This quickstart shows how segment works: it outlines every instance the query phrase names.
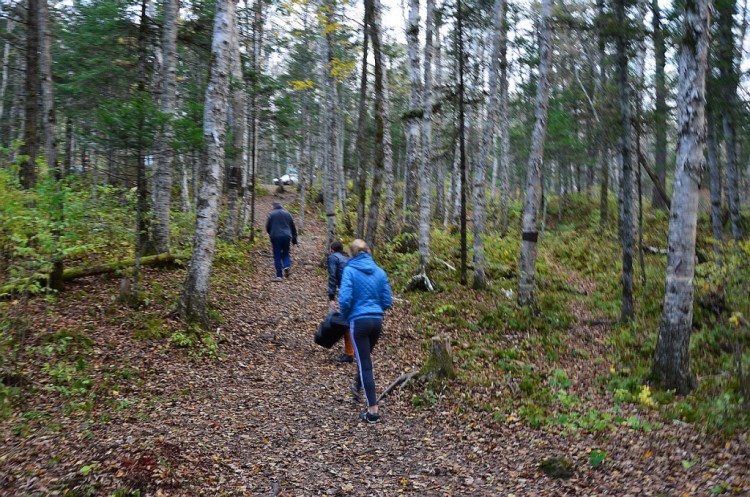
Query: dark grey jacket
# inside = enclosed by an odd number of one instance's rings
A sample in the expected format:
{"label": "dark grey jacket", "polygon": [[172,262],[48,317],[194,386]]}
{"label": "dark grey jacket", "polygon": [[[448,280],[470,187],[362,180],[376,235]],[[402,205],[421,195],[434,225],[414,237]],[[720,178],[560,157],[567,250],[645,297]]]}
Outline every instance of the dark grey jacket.
{"label": "dark grey jacket", "polygon": [[293,243],[296,243],[297,233],[293,219],[290,213],[279,206],[275,208],[269,213],[266,224],[266,230],[271,239],[286,238],[291,239]]}

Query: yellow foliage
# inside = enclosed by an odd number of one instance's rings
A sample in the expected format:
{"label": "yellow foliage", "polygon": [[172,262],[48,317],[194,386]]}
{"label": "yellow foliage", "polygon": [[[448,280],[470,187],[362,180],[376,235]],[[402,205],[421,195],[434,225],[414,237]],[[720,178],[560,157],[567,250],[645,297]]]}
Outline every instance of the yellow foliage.
{"label": "yellow foliage", "polygon": [[649,407],[655,407],[655,402],[651,395],[650,387],[646,385],[643,385],[640,391],[638,396],[640,404]]}
{"label": "yellow foliage", "polygon": [[743,317],[741,313],[737,312],[736,312],[729,318],[729,322],[736,328],[740,327],[742,317]]}
{"label": "yellow foliage", "polygon": [[297,91],[303,91],[315,88],[315,81],[309,80],[293,80],[288,82],[288,85],[293,89]]}

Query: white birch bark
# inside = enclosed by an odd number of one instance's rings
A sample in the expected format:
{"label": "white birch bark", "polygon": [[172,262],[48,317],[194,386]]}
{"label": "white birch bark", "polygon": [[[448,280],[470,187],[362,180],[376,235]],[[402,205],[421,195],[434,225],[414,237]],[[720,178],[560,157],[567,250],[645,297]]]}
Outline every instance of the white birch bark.
{"label": "white birch bark", "polygon": [[535,119],[535,124],[532,134],[531,149],[527,169],[526,188],[522,221],[522,243],[519,267],[518,304],[524,306],[532,305],[535,300],[535,268],[537,253],[538,225],[539,211],[542,193],[541,188],[543,156],[545,136],[546,132],[549,84],[549,76],[551,61],[551,26],[550,13],[553,0],[543,0],[541,6],[541,17],[539,25],[539,47],[540,59],[538,73]]}
{"label": "white birch bark", "polygon": [[152,228],[153,240],[158,253],[169,252],[171,243],[170,236],[170,211],[174,154],[172,143],[174,139],[173,117],[175,112],[176,102],[176,81],[178,14],[178,0],[163,0],[163,6],[164,14],[161,45],[162,51],[161,55],[160,108],[161,112],[169,116],[158,138],[153,190],[153,223]]}
{"label": "white birch bark", "polygon": [[689,0],[684,3],[683,27],[678,59],[677,124],[678,133],[676,167],[669,223],[666,289],[653,369],[654,376],[664,388],[673,389],[679,394],[686,394],[695,387],[696,381],[690,370],[689,345],[692,325],[695,259],[695,248],[700,179],[704,168],[704,147],[706,138],[705,119],[705,83],[708,47],[710,42],[710,0]]}
{"label": "white birch bark", "polygon": [[[14,28],[15,22],[9,17],[6,22],[6,33],[8,37],[3,47],[2,66],[2,73],[0,77],[0,123],[3,123],[5,98],[8,89],[11,49],[12,45],[10,38]],[[11,120],[8,127],[9,129],[9,135],[13,124]]]}
{"label": "white birch bark", "polygon": [[[446,204],[445,181],[446,156],[445,143],[439,143],[436,148],[438,152],[434,162],[436,184],[436,188],[434,218],[437,222],[443,222],[445,216]],[[444,96],[443,87],[442,54],[440,27],[436,18],[436,25],[434,29],[434,34],[435,38],[434,45],[435,62],[434,65],[434,77],[435,83],[433,91],[434,99],[439,102]],[[440,112],[437,119],[437,127],[439,130],[443,128],[445,120]]]}
{"label": "white birch bark", "polygon": [[[398,227],[396,213],[396,200],[393,151],[391,128],[391,114],[390,93],[387,68],[385,61],[385,55],[382,51],[382,40],[381,43],[382,84],[383,126],[383,169],[385,188],[384,217],[385,218],[384,229],[386,236],[390,242],[397,233]],[[382,6],[379,0],[373,0],[378,13],[378,32],[382,34]]]}
{"label": "white birch bark", "polygon": [[[499,180],[500,184],[500,232],[504,235],[508,228],[508,217],[510,186],[510,121],[508,109],[509,93],[507,47],[507,28],[506,0],[501,0],[501,8],[500,53],[499,110],[500,132]],[[493,179],[493,189],[497,183]]]}
{"label": "white birch bark", "polygon": [[432,74],[434,27],[435,9],[434,0],[426,0],[425,41],[423,70],[424,74],[421,155],[419,162],[420,187],[419,191],[420,205],[419,226],[419,264],[418,273],[425,274],[429,264],[430,256],[431,197],[432,193],[431,177],[433,172],[432,158]]}
{"label": "white birch bark", "polygon": [[[486,193],[485,178],[490,162],[494,162],[494,150],[496,121],[498,102],[498,74],[500,62],[501,36],[503,24],[504,0],[495,0],[493,8],[492,53],[489,69],[489,101],[486,119],[483,132],[479,159],[476,163],[474,180],[473,211],[473,260],[474,266],[472,286],[479,291],[487,286],[487,281],[484,266],[484,241],[483,237],[486,226]],[[492,188],[494,192],[494,183]]]}
{"label": "white birch bark", "polygon": [[231,50],[236,19],[235,8],[235,0],[217,0],[212,39],[212,51],[210,77],[205,98],[203,128],[203,134],[207,145],[206,160],[201,169],[201,179],[196,208],[196,221],[192,256],[179,307],[180,314],[184,319],[201,323],[205,326],[208,322],[208,300],[209,282],[215,250],[224,163]]}
{"label": "white birch bark", "polygon": [[410,86],[409,107],[407,122],[407,158],[406,165],[408,177],[404,193],[407,207],[404,213],[404,228],[407,233],[416,233],[416,217],[413,206],[417,205],[416,193],[419,182],[418,174],[420,170],[420,121],[418,117],[422,111],[422,79],[420,75],[419,32],[419,11],[420,5],[418,0],[409,0],[409,15],[406,28],[406,35],[409,61],[407,68]]}

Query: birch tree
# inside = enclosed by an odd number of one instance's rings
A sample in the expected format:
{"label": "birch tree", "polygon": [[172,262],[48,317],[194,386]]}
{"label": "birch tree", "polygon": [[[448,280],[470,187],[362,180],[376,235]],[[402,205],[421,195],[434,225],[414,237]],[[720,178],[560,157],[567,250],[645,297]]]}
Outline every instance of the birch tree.
{"label": "birch tree", "polygon": [[324,60],[325,64],[324,75],[326,98],[324,119],[326,120],[326,150],[324,174],[324,206],[327,223],[327,248],[335,238],[336,240],[336,214],[335,199],[337,164],[336,160],[338,148],[338,94],[335,75],[334,76],[335,46],[334,34],[336,26],[334,17],[336,10],[335,0],[325,0],[321,7],[323,35]]}
{"label": "birch tree", "polygon": [[[654,166],[656,174],[662,188],[666,186],[667,152],[667,119],[669,110],[666,101],[667,93],[665,72],[666,56],[665,36],[661,24],[661,13],[658,0],[652,0],[651,4],[652,16],[652,34],[654,49],[655,77],[655,108],[654,121],[655,147]],[[652,200],[653,206],[662,210],[666,210],[666,204],[659,193],[658,189],[654,189]]]}
{"label": "birch tree", "polygon": [[358,119],[356,139],[356,181],[355,186],[357,197],[357,222],[355,234],[357,238],[364,238],[366,219],[365,213],[367,178],[366,128],[367,122],[367,106],[368,66],[370,18],[371,9],[366,4],[363,23],[363,40],[361,70],[358,107]]}
{"label": "birch tree", "polygon": [[208,300],[209,282],[215,250],[224,161],[231,54],[231,46],[236,21],[235,0],[217,0],[212,39],[210,77],[205,97],[203,124],[203,133],[206,144],[206,161],[202,164],[200,173],[201,179],[196,208],[196,222],[193,243],[193,251],[178,311],[184,320],[200,322],[205,326],[208,322]]}
{"label": "birch tree", "polygon": [[424,74],[421,155],[419,162],[419,201],[420,210],[419,221],[419,267],[417,273],[426,279],[426,272],[429,264],[430,254],[431,199],[432,193],[431,177],[432,173],[432,101],[432,73],[435,7],[434,0],[426,0],[425,41],[423,70]]}
{"label": "birch tree", "polygon": [[498,101],[498,73],[500,61],[501,39],[501,33],[503,28],[504,0],[495,0],[493,8],[492,52],[489,70],[489,103],[482,138],[479,161],[475,170],[474,180],[473,215],[473,258],[474,268],[472,285],[474,289],[480,290],[485,288],[487,284],[484,266],[484,242],[483,238],[486,225],[486,198],[485,177],[490,163],[494,161],[494,152],[495,132]]}
{"label": "birch tree", "polygon": [[38,4],[40,0],[28,0],[27,5],[26,61],[24,130],[23,143],[20,149],[20,155],[24,157],[20,165],[19,176],[22,187],[28,189],[34,188],[36,182],[36,160],[38,145],[37,123],[39,114],[39,86],[40,82],[39,67],[39,8]]}
{"label": "birch tree", "polygon": [[700,182],[704,164],[704,147],[706,138],[705,119],[705,81],[710,30],[711,0],[686,0],[684,4],[682,36],[678,58],[677,123],[678,130],[676,167],[669,226],[666,289],[652,374],[660,385],[667,389],[673,389],[679,394],[689,393],[696,385],[696,381],[690,369],[689,346],[692,323],[695,262],[695,244]]}
{"label": "birch tree", "polygon": [[160,109],[168,118],[161,131],[161,135],[157,142],[156,167],[154,172],[153,197],[153,223],[152,228],[153,240],[157,253],[170,252],[170,210],[172,183],[172,174],[174,159],[174,149],[172,144],[174,140],[173,118],[175,113],[176,99],[177,34],[178,12],[178,0],[163,0],[162,54],[160,92]]}
{"label": "birch tree", "polygon": [[419,11],[420,7],[419,0],[409,0],[409,14],[406,29],[406,35],[408,51],[408,62],[407,69],[409,80],[409,107],[407,120],[406,181],[404,192],[404,199],[406,206],[404,214],[404,230],[408,233],[416,233],[415,213],[412,206],[417,205],[416,193],[419,180],[418,175],[420,168],[419,162],[420,158],[420,124],[419,117],[422,112],[422,79],[420,75]]}
{"label": "birch tree", "polygon": [[551,63],[551,23],[550,14],[553,0],[543,0],[541,6],[541,16],[539,26],[539,62],[535,116],[535,124],[532,132],[531,149],[528,161],[526,179],[526,187],[522,219],[522,240],[519,266],[518,305],[527,306],[532,305],[535,301],[535,268],[537,253],[539,211],[542,194],[542,170],[545,136],[547,124],[547,116],[549,85],[549,75]]}

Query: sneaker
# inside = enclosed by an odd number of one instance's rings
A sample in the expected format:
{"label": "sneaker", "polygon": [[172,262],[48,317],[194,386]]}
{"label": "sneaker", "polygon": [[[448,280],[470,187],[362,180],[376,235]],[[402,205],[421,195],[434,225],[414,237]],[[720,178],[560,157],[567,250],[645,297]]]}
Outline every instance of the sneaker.
{"label": "sneaker", "polygon": [[360,388],[356,383],[351,385],[350,390],[351,388],[352,397],[355,402],[360,402],[361,399]]}
{"label": "sneaker", "polygon": [[284,275],[285,277],[289,278],[290,274],[290,267],[286,267],[283,269]]}
{"label": "sneaker", "polygon": [[278,282],[283,281],[282,277],[278,276],[274,278],[274,281]]}
{"label": "sneaker", "polygon": [[352,363],[353,361],[353,356],[345,354],[342,354],[337,360],[338,362],[345,363]]}
{"label": "sneaker", "polygon": [[367,411],[366,411],[359,414],[359,419],[371,424],[376,423],[380,420],[380,415],[375,413],[371,413]]}

